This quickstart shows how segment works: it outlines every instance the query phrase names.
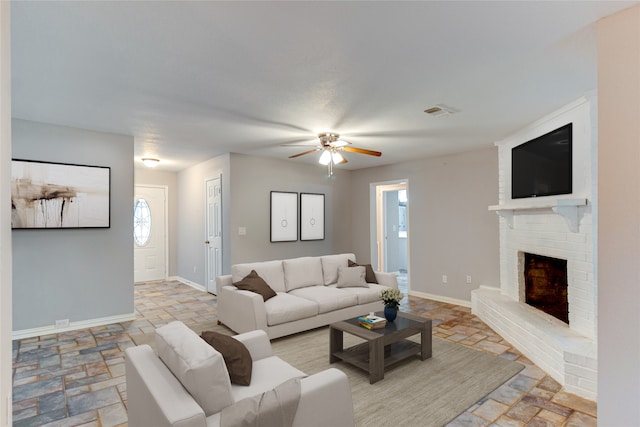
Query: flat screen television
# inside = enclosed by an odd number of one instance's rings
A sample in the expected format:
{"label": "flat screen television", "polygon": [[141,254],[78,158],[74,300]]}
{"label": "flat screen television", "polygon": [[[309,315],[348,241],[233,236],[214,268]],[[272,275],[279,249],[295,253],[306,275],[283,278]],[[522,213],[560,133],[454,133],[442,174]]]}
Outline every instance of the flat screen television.
{"label": "flat screen television", "polygon": [[512,199],[568,194],[572,193],[572,122],[548,133],[512,148]]}

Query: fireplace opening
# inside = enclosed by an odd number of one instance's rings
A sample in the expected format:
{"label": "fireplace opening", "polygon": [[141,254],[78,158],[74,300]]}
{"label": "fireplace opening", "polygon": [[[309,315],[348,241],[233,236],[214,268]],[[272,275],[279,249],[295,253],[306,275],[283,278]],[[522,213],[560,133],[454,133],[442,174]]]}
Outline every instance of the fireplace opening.
{"label": "fireplace opening", "polygon": [[567,268],[567,261],[565,260],[528,253],[524,253],[524,266],[525,302],[530,305],[568,324],[569,320]]}

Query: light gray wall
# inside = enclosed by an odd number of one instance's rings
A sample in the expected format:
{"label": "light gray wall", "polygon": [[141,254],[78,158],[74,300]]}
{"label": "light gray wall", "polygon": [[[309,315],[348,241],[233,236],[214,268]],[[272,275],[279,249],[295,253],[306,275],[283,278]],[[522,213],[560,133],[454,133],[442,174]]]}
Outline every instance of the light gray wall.
{"label": "light gray wall", "polygon": [[[325,167],[284,160],[256,157],[238,154],[231,154],[231,211],[233,215],[230,226],[232,257],[232,263],[237,263],[340,253],[352,251],[351,238],[351,172],[337,169],[334,179],[327,179]],[[325,194],[325,241],[270,242],[270,191],[304,192]],[[246,227],[247,232],[245,236],[238,236],[238,227]]]}
{"label": "light gray wall", "polygon": [[640,278],[638,264],[640,257],[640,229],[639,225],[640,195],[640,95],[638,89],[640,70],[640,7],[636,6],[598,22],[598,203],[597,211],[598,289],[598,426],[637,426],[640,422]]}
{"label": "light gray wall", "polygon": [[168,190],[167,212],[168,212],[167,224],[168,232],[168,276],[176,276],[178,271],[177,264],[177,251],[178,239],[177,235],[178,225],[178,207],[177,172],[160,171],[146,168],[136,168],[134,172],[134,179],[135,185],[145,185],[166,186]]}
{"label": "light gray wall", "polygon": [[[408,179],[409,263],[408,267],[412,291],[432,294],[470,301],[470,291],[481,285],[499,287],[499,237],[497,216],[486,209],[497,202],[498,188],[498,155],[495,147],[452,155],[423,159],[392,165],[354,171],[351,191],[352,209],[353,250],[360,261],[370,261],[370,183]],[[466,275],[472,275],[473,284],[469,285],[465,283]],[[448,284],[441,284],[442,274],[448,274]]]}
{"label": "light gray wall", "polygon": [[11,214],[10,197],[11,193],[10,184],[11,150],[11,66],[10,43],[10,6],[8,2],[0,2],[0,197],[2,201],[0,205],[0,402],[8,402],[0,405],[0,426],[9,427],[12,423],[12,408],[9,402],[11,401],[13,365],[12,356],[12,271],[11,227],[10,229]]}
{"label": "light gray wall", "polygon": [[221,176],[223,207],[222,217],[223,225],[223,260],[223,275],[230,271],[230,235],[224,231],[230,229],[230,171],[229,153],[211,159],[179,172],[177,176],[178,196],[177,247],[177,275],[183,278],[203,286],[206,286],[205,263],[206,251],[205,244],[205,180]]}
{"label": "light gray wall", "polygon": [[14,119],[12,123],[12,140],[13,158],[111,167],[110,229],[77,229],[13,230],[13,330],[21,330],[54,325],[56,320],[67,319],[73,322],[134,313],[133,282],[132,207],[133,199],[133,137],[97,132]]}

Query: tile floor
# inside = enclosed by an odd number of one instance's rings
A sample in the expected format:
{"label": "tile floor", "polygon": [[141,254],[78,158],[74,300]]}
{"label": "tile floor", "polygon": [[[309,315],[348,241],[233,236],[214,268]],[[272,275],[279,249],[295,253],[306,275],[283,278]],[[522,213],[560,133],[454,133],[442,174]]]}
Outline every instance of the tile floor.
{"label": "tile floor", "polygon": [[[126,391],[123,351],[134,344],[132,337],[149,332],[177,318],[192,327],[216,321],[216,297],[176,282],[154,282],[135,285],[135,306],[138,320],[93,328],[13,341],[13,414],[14,426],[127,426]],[[596,404],[565,392],[559,384],[523,356],[470,312],[468,308],[412,297],[404,299],[400,309],[431,318],[434,326],[433,334],[453,342],[521,362],[527,366],[518,375],[478,402],[449,424],[450,427],[477,426],[587,427],[596,425]],[[415,426],[423,424],[417,419]]]}

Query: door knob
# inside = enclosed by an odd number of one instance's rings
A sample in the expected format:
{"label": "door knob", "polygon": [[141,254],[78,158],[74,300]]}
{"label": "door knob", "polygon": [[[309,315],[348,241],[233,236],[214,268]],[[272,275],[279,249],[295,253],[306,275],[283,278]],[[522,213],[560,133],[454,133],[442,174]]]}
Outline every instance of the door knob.
{"label": "door knob", "polygon": [[205,244],[209,244],[210,242],[211,241],[207,240],[206,239]]}

